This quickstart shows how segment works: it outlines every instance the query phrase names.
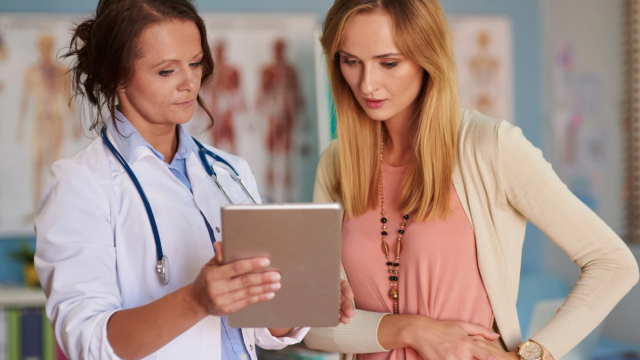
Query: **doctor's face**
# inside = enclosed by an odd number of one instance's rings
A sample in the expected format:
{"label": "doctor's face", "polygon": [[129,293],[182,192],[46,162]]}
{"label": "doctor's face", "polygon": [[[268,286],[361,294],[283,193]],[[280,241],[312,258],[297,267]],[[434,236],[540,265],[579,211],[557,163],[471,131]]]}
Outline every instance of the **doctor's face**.
{"label": "doctor's face", "polygon": [[357,101],[372,120],[385,121],[404,113],[412,111],[412,105],[418,97],[422,87],[424,70],[415,62],[402,55],[396,46],[393,36],[393,25],[391,17],[385,11],[375,11],[355,15],[348,23],[345,30],[345,35],[339,50],[340,69],[344,78],[350,87]]}
{"label": "doctor's face", "polygon": [[128,117],[137,117],[152,123],[166,125],[186,123],[192,118],[196,103],[196,98],[200,89],[202,74],[202,62],[203,52],[200,33],[196,25],[190,21],[170,21],[150,26],[141,33],[139,41],[139,56],[135,63],[135,74],[130,84],[119,91],[120,106]]}

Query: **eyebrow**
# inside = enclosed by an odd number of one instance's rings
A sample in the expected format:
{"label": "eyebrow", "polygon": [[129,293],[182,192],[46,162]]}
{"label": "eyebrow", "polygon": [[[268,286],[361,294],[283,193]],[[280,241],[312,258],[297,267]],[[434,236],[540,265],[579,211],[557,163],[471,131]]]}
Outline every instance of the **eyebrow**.
{"label": "eyebrow", "polygon": [[[154,68],[164,64],[170,63],[174,63],[179,62],[179,60],[173,59],[165,59],[163,60],[155,65],[154,64]],[[193,59],[203,54],[203,51],[200,51],[200,52],[192,57],[192,59]]]}
{"label": "eyebrow", "polygon": [[[378,59],[393,56],[401,56],[403,55],[399,53],[389,52],[391,53],[380,54],[382,55],[378,55],[371,57],[374,59]],[[360,59],[358,57],[347,52],[342,50],[339,50],[338,52],[343,54],[344,55],[358,59]]]}

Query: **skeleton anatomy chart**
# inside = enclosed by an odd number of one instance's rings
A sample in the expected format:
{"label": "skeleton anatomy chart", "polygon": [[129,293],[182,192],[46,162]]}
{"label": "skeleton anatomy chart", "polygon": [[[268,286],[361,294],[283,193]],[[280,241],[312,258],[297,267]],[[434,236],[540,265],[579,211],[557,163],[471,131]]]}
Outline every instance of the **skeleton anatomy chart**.
{"label": "skeleton anatomy chart", "polygon": [[[198,109],[194,117],[186,126],[193,136],[222,150],[245,158],[253,171],[264,202],[310,201],[318,155],[316,119],[316,66],[314,46],[318,24],[314,15],[253,15],[204,13],[203,17],[207,25],[211,50],[215,61],[215,73],[212,80],[201,88],[201,97],[216,121],[212,128],[202,109]],[[72,156],[90,142],[95,135],[81,131],[80,123],[90,114],[78,103],[70,101],[69,60],[59,58],[67,50],[71,28],[80,18],[61,15],[10,14],[0,16],[0,150],[9,155],[0,164],[0,237],[33,234],[33,217],[52,163],[59,159]]]}
{"label": "skeleton anatomy chart", "polygon": [[33,233],[33,216],[45,184],[52,163],[61,158],[71,156],[88,143],[89,139],[81,135],[77,104],[70,104],[70,80],[67,73],[69,62],[58,59],[64,47],[68,46],[73,18],[64,16],[19,15],[0,16],[0,149],[11,156],[5,158],[0,166],[0,235],[13,235]]}
{"label": "skeleton anatomy chart", "polygon": [[458,74],[459,92],[461,107],[467,109],[474,109],[492,117],[514,122],[513,93],[512,37],[511,22],[507,16],[450,16],[448,18],[453,38],[453,44]]}

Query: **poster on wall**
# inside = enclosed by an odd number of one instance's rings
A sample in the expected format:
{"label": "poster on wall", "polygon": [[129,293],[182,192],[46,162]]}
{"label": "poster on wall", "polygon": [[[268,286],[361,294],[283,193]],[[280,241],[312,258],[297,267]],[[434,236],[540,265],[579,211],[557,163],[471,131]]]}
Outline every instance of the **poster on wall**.
{"label": "poster on wall", "polygon": [[68,16],[20,15],[0,15],[0,150],[4,155],[0,167],[0,236],[33,235],[33,220],[34,210],[41,195],[52,163],[59,159],[72,156],[91,140],[82,135],[79,119],[81,112],[76,103],[69,107],[70,93],[70,83],[67,71],[70,62],[59,58],[70,41],[70,30],[76,19]]}
{"label": "poster on wall", "polygon": [[448,17],[453,40],[453,46],[458,75],[460,104],[463,109],[474,109],[493,118],[503,119],[515,124],[514,111],[514,92],[512,28],[510,18],[506,16],[456,16]]}
{"label": "poster on wall", "polygon": [[205,13],[203,17],[207,26],[210,45],[216,65],[213,80],[200,91],[216,122],[212,129],[207,129],[209,121],[204,112],[198,112],[191,124],[191,134],[199,134],[202,140],[224,151],[241,156],[248,162],[256,178],[263,201],[280,203],[285,202],[311,201],[318,151],[317,128],[315,44],[317,40],[317,18],[313,15],[277,15],[225,14]]}
{"label": "poster on wall", "polygon": [[[250,164],[264,202],[294,202],[311,200],[318,155],[315,52],[318,23],[314,15],[269,15],[203,13],[216,66],[213,80],[201,88],[201,96],[214,117],[215,125],[210,129],[210,121],[200,108],[186,127],[193,136],[226,152],[243,157]],[[94,135],[80,128],[81,121],[86,124],[88,113],[75,102],[69,106],[70,80],[67,72],[71,61],[59,57],[67,50],[73,24],[82,20],[72,16],[13,14],[0,16],[0,150],[6,155],[0,165],[0,238],[33,235],[33,217],[52,163],[59,159],[71,157],[89,143]]]}

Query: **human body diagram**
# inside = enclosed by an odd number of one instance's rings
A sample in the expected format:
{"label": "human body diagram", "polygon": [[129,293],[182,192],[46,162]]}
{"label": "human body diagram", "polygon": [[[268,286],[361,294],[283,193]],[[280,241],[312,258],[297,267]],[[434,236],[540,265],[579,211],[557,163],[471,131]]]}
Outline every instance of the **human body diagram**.
{"label": "human body diagram", "polygon": [[296,69],[288,61],[286,57],[286,43],[280,39],[273,43],[273,61],[263,66],[260,72],[258,95],[256,107],[266,120],[267,128],[265,141],[267,153],[267,188],[266,195],[276,202],[289,201],[294,201],[293,177],[291,165],[291,156],[293,148],[293,138],[304,104]]}
{"label": "human body diagram", "polygon": [[[40,35],[37,40],[39,58],[37,62],[27,67],[24,73],[23,82],[23,88],[19,118],[17,138],[18,142],[23,142],[25,136],[29,113],[32,113],[31,136],[30,140],[33,174],[32,192],[33,198],[34,212],[41,195],[44,178],[52,164],[60,158],[65,139],[65,119],[75,120],[75,109],[69,103],[70,84],[67,72],[67,68],[56,61],[55,40],[51,35]],[[79,138],[81,134],[80,123],[73,121],[74,125],[73,132],[75,138]],[[33,214],[27,214],[24,222],[31,222]]]}

